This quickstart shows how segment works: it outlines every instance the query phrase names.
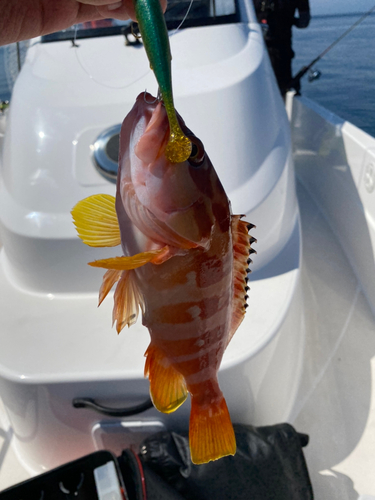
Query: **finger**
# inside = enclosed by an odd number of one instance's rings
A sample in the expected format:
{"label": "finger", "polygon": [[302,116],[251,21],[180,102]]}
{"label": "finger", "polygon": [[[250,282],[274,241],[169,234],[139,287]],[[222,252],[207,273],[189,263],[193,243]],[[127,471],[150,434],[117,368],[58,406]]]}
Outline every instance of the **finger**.
{"label": "finger", "polygon": [[165,12],[167,7],[167,0],[160,0],[160,2],[163,12]]}
{"label": "finger", "polygon": [[119,3],[118,0],[78,0],[80,4],[81,3],[96,6],[104,6]]}
{"label": "finger", "polygon": [[98,6],[97,10],[101,16],[105,17],[109,17],[121,20],[126,20],[130,18],[134,21],[136,21],[136,16],[132,0],[128,1],[118,2],[105,6]]}
{"label": "finger", "polygon": [[[104,17],[112,17],[116,19],[123,20],[131,19],[136,22],[137,21],[134,6],[133,0],[122,0],[124,1],[119,1],[105,5],[101,5],[96,7],[99,14]],[[167,0],[160,0],[163,12],[165,12],[167,7]],[[105,0],[85,0],[83,1],[91,2],[95,1],[99,2],[103,2]]]}

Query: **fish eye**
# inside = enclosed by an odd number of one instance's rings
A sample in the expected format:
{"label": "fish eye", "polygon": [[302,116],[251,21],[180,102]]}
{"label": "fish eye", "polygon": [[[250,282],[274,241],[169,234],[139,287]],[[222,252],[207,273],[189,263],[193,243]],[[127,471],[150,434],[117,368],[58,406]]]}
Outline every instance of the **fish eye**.
{"label": "fish eye", "polygon": [[189,136],[190,141],[191,139],[192,145],[192,149],[190,157],[188,159],[189,164],[193,167],[199,167],[204,162],[205,156],[205,152],[204,147],[202,143],[199,139],[194,136]]}

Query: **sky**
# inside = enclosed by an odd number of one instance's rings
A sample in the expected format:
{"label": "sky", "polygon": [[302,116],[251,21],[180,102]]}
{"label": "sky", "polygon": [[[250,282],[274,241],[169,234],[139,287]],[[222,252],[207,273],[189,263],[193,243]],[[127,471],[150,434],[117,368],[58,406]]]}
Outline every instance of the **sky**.
{"label": "sky", "polygon": [[361,12],[365,12],[371,9],[375,4],[375,0],[310,0],[310,7],[312,15],[317,15],[336,14],[340,13]]}

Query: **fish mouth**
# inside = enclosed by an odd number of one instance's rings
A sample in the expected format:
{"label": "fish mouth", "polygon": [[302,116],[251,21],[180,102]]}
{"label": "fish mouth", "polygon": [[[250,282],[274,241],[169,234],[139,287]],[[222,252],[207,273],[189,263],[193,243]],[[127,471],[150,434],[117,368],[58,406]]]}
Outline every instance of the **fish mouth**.
{"label": "fish mouth", "polygon": [[[135,145],[134,152],[137,157],[146,165],[152,165],[156,160],[162,156],[168,141],[169,133],[169,124],[167,114],[165,109],[160,101],[154,99],[154,102],[150,103],[144,98],[140,98],[141,94],[137,99],[138,106],[139,104],[137,125],[133,128],[133,136],[138,137],[138,141]],[[152,97],[150,94],[142,94],[144,95]]]}

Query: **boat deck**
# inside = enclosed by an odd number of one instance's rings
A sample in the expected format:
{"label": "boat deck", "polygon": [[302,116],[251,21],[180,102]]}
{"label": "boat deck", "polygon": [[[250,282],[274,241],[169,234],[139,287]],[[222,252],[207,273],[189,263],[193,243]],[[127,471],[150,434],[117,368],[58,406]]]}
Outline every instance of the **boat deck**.
{"label": "boat deck", "polygon": [[[310,435],[310,443],[304,451],[316,499],[324,500],[368,500],[375,499],[375,375],[375,325],[371,292],[375,282],[374,263],[367,265],[372,248],[372,230],[369,224],[369,211],[357,194],[357,205],[352,198],[354,192],[347,191],[347,206],[340,205],[348,186],[348,178],[356,188],[355,193],[361,192],[360,183],[365,171],[367,154],[375,149],[375,140],[358,134],[355,143],[359,144],[363,138],[368,142],[362,147],[362,155],[357,178],[351,166],[349,151],[343,161],[332,149],[332,129],[342,133],[343,123],[337,122],[334,116],[330,122],[325,115],[326,130],[313,147],[302,146],[295,137],[295,162],[302,237],[301,281],[305,315],[305,321],[301,335],[305,334],[305,346],[302,377],[294,406],[288,420],[299,431]],[[2,406],[0,406],[0,490],[28,478],[29,474],[19,463],[12,447],[12,435]],[[353,214],[341,224],[353,230],[352,240],[345,245],[346,234],[334,220],[348,213]],[[331,191],[333,183],[327,171],[327,164],[331,165],[331,174],[339,176],[337,192]],[[309,108],[309,102],[298,103],[314,115],[320,111]],[[291,123],[295,124],[301,109],[297,108]],[[362,268],[358,258],[363,253],[366,266]],[[311,130],[311,137],[316,139],[320,129]],[[326,185],[326,192],[314,184],[320,182]],[[336,198],[335,207],[330,201],[330,196]],[[353,248],[353,260],[349,250]],[[348,144],[344,136],[343,145]]]}

